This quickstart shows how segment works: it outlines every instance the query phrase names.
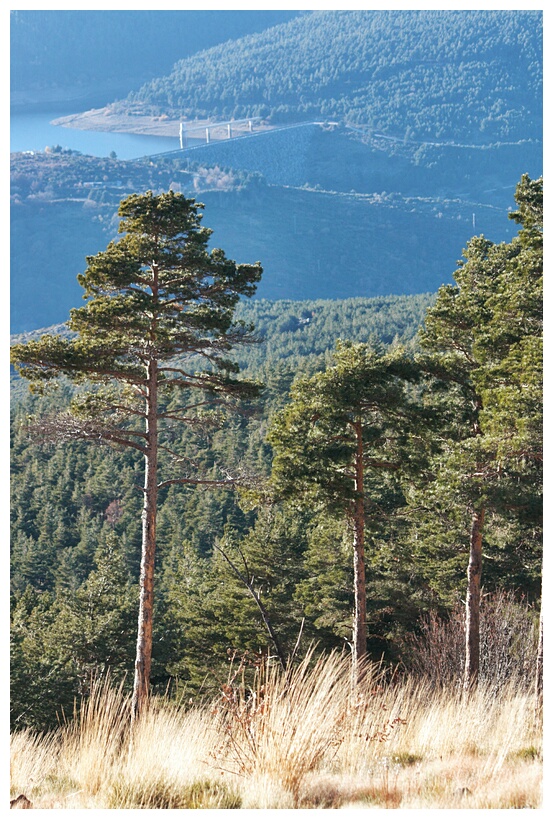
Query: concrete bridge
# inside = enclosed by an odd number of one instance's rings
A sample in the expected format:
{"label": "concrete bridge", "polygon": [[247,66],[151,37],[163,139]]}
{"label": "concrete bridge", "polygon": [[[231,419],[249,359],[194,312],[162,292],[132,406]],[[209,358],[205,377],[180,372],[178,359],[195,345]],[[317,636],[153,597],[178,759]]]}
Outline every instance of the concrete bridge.
{"label": "concrete bridge", "polygon": [[215,123],[211,123],[207,125],[196,125],[181,122],[179,136],[181,149],[188,148],[188,138],[199,132],[203,135],[205,133],[206,144],[209,144],[214,131],[218,129],[223,129],[229,139],[233,137],[232,129],[241,130],[243,126],[247,126],[247,131],[252,134],[254,123],[261,121],[261,117],[252,117],[248,118],[235,120],[227,120]]}
{"label": "concrete bridge", "polygon": [[[197,150],[205,149],[206,145],[221,145],[228,144],[229,138],[237,140],[265,137],[284,131],[316,126],[322,127],[331,126],[336,126],[340,123],[330,122],[312,121],[279,126],[264,130],[254,131],[253,124],[262,118],[248,118],[241,120],[231,120],[218,123],[212,123],[208,126],[202,125],[186,129],[186,139],[190,136],[192,132],[205,132],[209,129],[209,136],[206,132],[206,141],[195,145],[189,145],[185,144],[184,122],[181,137],[181,144],[180,148],[149,155],[141,158],[145,160],[181,155],[187,155]],[[228,139],[211,141],[212,129],[217,127],[226,127]],[[247,131],[240,133],[231,130],[239,123],[248,125]],[[248,127],[251,121],[252,127]]]}

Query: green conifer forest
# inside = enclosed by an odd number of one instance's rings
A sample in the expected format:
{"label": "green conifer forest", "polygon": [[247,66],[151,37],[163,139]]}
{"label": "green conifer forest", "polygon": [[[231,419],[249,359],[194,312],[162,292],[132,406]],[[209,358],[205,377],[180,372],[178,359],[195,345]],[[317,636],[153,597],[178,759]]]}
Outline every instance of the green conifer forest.
{"label": "green conifer forest", "polygon": [[[467,245],[453,284],[441,287],[437,296],[294,303],[245,302],[236,309],[235,320],[254,327],[255,342],[237,349],[238,379],[258,383],[257,392],[245,393],[232,414],[216,400],[216,382],[199,384],[205,400],[191,400],[191,381],[184,389],[188,418],[183,418],[177,395],[163,399],[168,437],[158,456],[163,479],[158,498],[151,691],[193,698],[216,692],[228,673],[229,657],[245,656],[298,662],[315,640],[318,651],[351,647],[354,607],[359,603],[358,568],[353,560],[363,519],[365,632],[362,653],[383,662],[388,673],[432,675],[437,686],[451,680],[463,683],[469,650],[458,633],[461,601],[466,597],[469,560],[480,561],[474,589],[481,611],[496,611],[480,621],[478,661],[469,674],[498,684],[514,675],[535,674],[541,589],[541,499],[542,181],[524,176],[515,191],[517,235],[510,243],[496,244],[477,236]],[[11,593],[12,727],[49,730],[100,675],[131,687],[139,591],[143,463],[139,448],[122,446],[129,437],[130,398],[108,378],[107,394],[92,386],[91,403],[85,397],[87,350],[74,346],[88,307],[72,313],[72,333],[21,337],[13,348],[14,363],[35,385],[34,393],[15,375],[12,405],[12,562]],[[89,258],[90,285],[111,311],[97,314],[106,327],[119,320],[116,293],[104,292],[100,271],[120,262],[121,250]],[[425,640],[431,627],[446,636],[450,652],[439,674]],[[500,667],[488,633],[503,599],[505,668]],[[113,375],[115,364],[104,357],[117,336],[95,334],[91,350],[98,366]],[[122,429],[119,439],[97,420],[109,401],[109,421]],[[206,311],[190,315],[189,326],[215,326]],[[199,347],[189,364],[177,364],[193,372],[199,365]],[[124,367],[128,384],[136,383],[134,363]],[[186,474],[202,478],[196,482],[172,480]],[[54,374],[57,390],[42,389]]]}
{"label": "green conifer forest", "polygon": [[534,9],[211,10],[213,9],[13,9],[4,13],[10,29],[10,808],[45,809],[537,809],[548,804],[543,771],[544,684],[543,429],[543,10]]}

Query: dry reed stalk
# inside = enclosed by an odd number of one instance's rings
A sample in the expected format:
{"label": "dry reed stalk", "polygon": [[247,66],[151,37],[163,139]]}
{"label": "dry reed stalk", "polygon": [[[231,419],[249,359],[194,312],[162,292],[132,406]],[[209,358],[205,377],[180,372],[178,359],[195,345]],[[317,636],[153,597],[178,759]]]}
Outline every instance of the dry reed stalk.
{"label": "dry reed stalk", "polygon": [[273,667],[264,669],[252,690],[229,684],[216,704],[188,710],[163,701],[155,702],[133,731],[130,753],[129,700],[106,683],[97,685],[73,721],[49,736],[37,736],[25,731],[12,737],[12,796],[23,793],[39,808],[232,808],[340,807],[348,803],[376,807],[453,808],[540,807],[541,733],[533,717],[532,696],[506,686],[500,695],[482,685],[467,701],[456,690],[435,689],[406,679],[392,686],[383,684],[376,671],[368,669],[363,687],[351,692],[350,661],[337,655],[315,658],[313,654],[286,676]]}
{"label": "dry reed stalk", "polygon": [[228,686],[224,688],[223,695],[215,710],[223,740],[213,755],[215,763],[241,776],[254,778],[260,782],[276,781],[296,798],[305,775],[318,768],[324,760],[333,757],[342,740],[351,703],[350,690],[351,668],[349,659],[335,654],[314,660],[312,651],[296,668],[285,674],[275,667],[265,668],[258,678],[255,690],[248,692]]}
{"label": "dry reed stalk", "polygon": [[58,769],[59,749],[60,751],[59,737],[55,734],[37,734],[27,729],[14,734],[10,737],[10,789],[13,797],[22,793],[29,794],[40,790],[44,784]]}
{"label": "dry reed stalk", "polygon": [[154,779],[161,777],[170,782],[185,785],[200,777],[210,776],[211,771],[206,761],[207,751],[215,745],[217,737],[212,717],[206,710],[197,709],[186,711],[176,708],[167,708],[162,702],[153,705],[137,724],[133,734],[132,752],[128,754],[119,767],[119,775],[129,781],[141,777],[146,779],[150,772]]}
{"label": "dry reed stalk", "polygon": [[130,699],[122,694],[122,686],[111,688],[109,678],[95,682],[92,686],[89,697],[81,704],[80,710],[75,712],[73,720],[65,724],[61,730],[60,768],[65,769],[68,775],[77,782],[86,795],[95,795],[103,788],[127,743],[130,720]]}

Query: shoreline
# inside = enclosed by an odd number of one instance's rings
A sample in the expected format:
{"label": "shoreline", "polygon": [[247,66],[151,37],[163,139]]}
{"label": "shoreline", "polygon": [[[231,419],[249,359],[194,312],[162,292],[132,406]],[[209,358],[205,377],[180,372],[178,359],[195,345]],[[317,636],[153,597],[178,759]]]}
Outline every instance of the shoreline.
{"label": "shoreline", "polygon": [[[140,113],[127,112],[123,113],[114,111],[110,105],[102,108],[95,108],[79,113],[62,116],[51,121],[52,125],[82,130],[178,138],[180,134],[181,120],[170,119],[167,115],[151,116]],[[221,141],[229,138],[226,124],[215,123],[209,120],[195,120],[187,122],[183,120],[183,124],[187,127],[189,135],[194,132],[201,133],[201,137],[197,135],[192,137],[195,141],[199,139],[203,140],[206,128],[210,128],[210,141]],[[244,119],[235,124],[231,123],[234,136],[244,135],[249,131]],[[276,126],[269,125],[257,122],[255,128],[256,132],[273,130]]]}
{"label": "shoreline", "polygon": [[179,138],[180,121],[170,120],[165,116],[157,117],[123,114],[112,112],[109,107],[93,109],[80,113],[66,115],[50,121],[52,125],[72,128],[80,130],[135,134]]}

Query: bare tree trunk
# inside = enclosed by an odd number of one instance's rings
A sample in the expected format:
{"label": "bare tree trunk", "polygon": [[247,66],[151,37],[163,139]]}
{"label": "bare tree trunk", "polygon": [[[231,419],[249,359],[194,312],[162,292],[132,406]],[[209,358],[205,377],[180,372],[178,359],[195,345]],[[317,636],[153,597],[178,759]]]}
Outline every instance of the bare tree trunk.
{"label": "bare tree trunk", "polygon": [[466,619],[465,624],[465,653],[464,690],[468,693],[478,682],[480,646],[480,596],[482,565],[482,532],[484,520],[484,507],[473,512],[470,541],[470,551],[467,575]]}
{"label": "bare tree trunk", "polygon": [[153,628],[154,574],[156,543],[158,448],[157,401],[157,362],[153,360],[149,364],[148,381],[146,433],[148,437],[148,450],[145,462],[144,504],[142,514],[142,552],[140,578],[140,592],[137,643],[132,704],[132,719],[135,720],[146,705],[148,700],[152,652]]}
{"label": "bare tree trunk", "polygon": [[356,422],[355,429],[357,444],[355,467],[355,495],[353,514],[354,542],[354,592],[355,606],[353,628],[353,676],[358,682],[360,678],[360,663],[366,655],[367,633],[366,593],[365,554],[364,546],[365,542],[364,482],[362,426],[360,422]]}
{"label": "bare tree trunk", "polygon": [[535,710],[537,718],[541,718],[543,703],[543,607],[541,604],[540,609],[539,631],[538,652],[537,650],[536,666],[535,697]]}

